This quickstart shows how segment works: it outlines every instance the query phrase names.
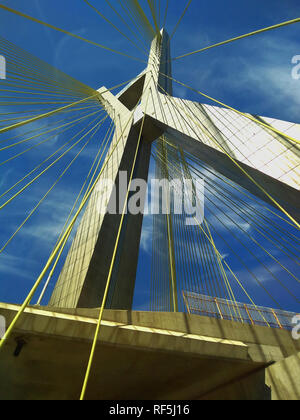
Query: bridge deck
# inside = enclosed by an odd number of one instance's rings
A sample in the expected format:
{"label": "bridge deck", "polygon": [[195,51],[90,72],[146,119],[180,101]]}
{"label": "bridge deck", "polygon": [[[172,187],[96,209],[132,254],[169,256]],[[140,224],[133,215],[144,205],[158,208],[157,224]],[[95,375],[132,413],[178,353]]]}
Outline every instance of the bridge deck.
{"label": "bridge deck", "polygon": [[[224,321],[191,315],[183,314],[118,311],[106,311],[87,397],[91,399],[196,399],[251,375],[257,383],[242,398],[256,399],[264,398],[264,369],[272,361],[279,360],[294,352],[291,340],[287,340],[286,331],[257,327],[250,333],[251,325],[236,328],[231,321]],[[0,359],[0,399],[78,399],[97,319],[97,310],[61,310],[50,311],[45,308],[30,307],[26,310],[15,332],[5,347]],[[0,304],[0,314],[6,318],[8,325],[18,309],[18,305]],[[233,337],[240,329],[241,341]],[[254,343],[254,337],[262,339],[261,343]],[[17,347],[22,341],[26,343],[23,348]]]}

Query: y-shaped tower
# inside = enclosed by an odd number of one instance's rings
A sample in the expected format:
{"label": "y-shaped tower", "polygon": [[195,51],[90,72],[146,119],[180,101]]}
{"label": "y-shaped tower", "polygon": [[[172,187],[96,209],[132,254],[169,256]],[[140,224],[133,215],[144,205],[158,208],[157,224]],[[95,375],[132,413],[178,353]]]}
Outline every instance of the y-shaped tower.
{"label": "y-shaped tower", "polygon": [[[222,175],[230,179],[261,199],[273,204],[259,188],[243,174],[240,168],[230,158],[235,159],[241,167],[298,220],[300,219],[299,201],[299,188],[300,170],[296,167],[300,149],[286,138],[236,112],[223,108],[206,105],[173,97],[169,37],[163,29],[160,37],[156,37],[152,44],[147,68],[116,97],[104,88],[99,89],[99,100],[115,124],[115,134],[108,154],[110,158],[99,182],[106,178],[118,186],[121,171],[130,173],[139,137],[142,121],[145,116],[140,147],[134,177],[147,181],[150,161],[151,143],[164,134],[172,138],[173,142],[188,152],[198,157]],[[96,188],[89,202],[50,301],[50,307],[79,308],[91,308],[100,306],[112,258],[121,216],[105,213],[114,192],[109,187],[102,196]],[[122,231],[109,299],[109,307],[113,309],[131,309],[134,291],[143,216],[128,214]],[[256,119],[274,127],[290,136],[300,137],[300,127],[296,124],[255,116]]]}

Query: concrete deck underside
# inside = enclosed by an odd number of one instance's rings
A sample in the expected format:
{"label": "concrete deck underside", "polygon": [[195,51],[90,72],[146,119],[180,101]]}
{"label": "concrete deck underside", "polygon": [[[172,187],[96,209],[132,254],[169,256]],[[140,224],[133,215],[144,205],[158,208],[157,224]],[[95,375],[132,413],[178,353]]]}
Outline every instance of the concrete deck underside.
{"label": "concrete deck underside", "polygon": [[[106,311],[94,362],[87,395],[89,399],[271,399],[271,391],[265,384],[265,368],[274,362],[279,362],[300,351],[300,344],[291,339],[289,332],[269,329],[264,327],[253,327],[194,315],[121,311]],[[64,399],[77,400],[79,396],[97,320],[98,310],[57,310],[51,311],[40,308],[28,308],[22,318],[0,357],[0,399]],[[0,315],[5,316],[9,325],[19,306],[0,303]],[[18,356],[13,356],[20,339],[27,342]]]}

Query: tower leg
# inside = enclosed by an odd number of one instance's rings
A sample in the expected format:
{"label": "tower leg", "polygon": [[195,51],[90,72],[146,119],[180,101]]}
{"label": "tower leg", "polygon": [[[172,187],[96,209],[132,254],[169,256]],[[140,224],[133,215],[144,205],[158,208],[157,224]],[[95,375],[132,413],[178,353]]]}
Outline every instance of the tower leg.
{"label": "tower leg", "polygon": [[[127,182],[132,169],[134,158],[139,136],[139,124],[129,128],[115,149],[93,193],[81,222],[48,306],[54,307],[77,308],[91,308],[100,306],[110,267],[117,237],[128,184],[122,185],[123,201],[119,201],[120,173],[127,174]],[[143,218],[142,214],[136,216],[128,214],[123,225],[112,281],[112,285],[108,300],[111,308],[126,309],[131,309],[138,258],[138,254]],[[151,144],[141,140],[134,177],[142,179],[147,182],[151,148]],[[115,192],[110,186],[104,192],[98,188],[105,179],[117,188]],[[117,196],[116,214],[111,214],[107,211],[113,198]],[[120,129],[117,128],[111,149],[120,137]],[[120,126],[124,126],[125,121],[121,121]],[[122,176],[121,184],[125,182]]]}

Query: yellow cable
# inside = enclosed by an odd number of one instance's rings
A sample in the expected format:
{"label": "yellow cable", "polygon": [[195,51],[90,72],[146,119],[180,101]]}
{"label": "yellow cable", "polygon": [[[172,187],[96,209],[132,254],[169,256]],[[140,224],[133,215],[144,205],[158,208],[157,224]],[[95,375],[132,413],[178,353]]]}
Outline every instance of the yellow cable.
{"label": "yellow cable", "polygon": [[296,23],[300,22],[300,18],[296,18],[296,19],[288,21],[283,22],[279,24],[272,26],[259,30],[240,36],[221,42],[192,52],[177,57],[172,60],[178,60],[182,58],[196,54],[216,47],[231,43],[232,42],[245,38],[249,37],[262,33],[275,29],[286,26]]}
{"label": "yellow cable", "polygon": [[[279,214],[269,208],[269,207],[262,205],[261,207],[269,212],[274,216],[278,218],[291,226],[295,227],[293,223],[283,217]],[[252,195],[247,194],[246,190],[244,191],[243,191],[238,188],[237,189],[237,185],[234,185],[225,178],[223,178],[222,181],[226,184],[238,191],[238,192],[246,197],[252,199],[253,201],[253,197],[250,196]],[[197,163],[197,161],[194,156],[190,156],[190,159]],[[173,147],[175,146],[170,143],[167,143]]]}
{"label": "yellow cable", "polygon": [[161,4],[161,0],[159,0],[158,9],[158,24],[159,28],[161,28],[160,23],[161,25],[161,10],[162,12]]}
{"label": "yellow cable", "polygon": [[[70,220],[78,202],[85,187],[90,176],[98,159],[98,164],[95,169],[92,177],[86,189],[86,193],[88,191],[100,164],[104,151],[105,151],[109,141],[110,135],[108,135],[109,131],[111,130],[111,126],[110,126],[105,137],[103,142],[100,146],[99,149],[86,178],[83,184],[71,209],[68,217],[62,229],[54,248],[55,250],[55,247],[63,235],[66,227],[67,227],[69,220]],[[68,240],[72,232],[70,231],[61,247],[60,251],[48,276],[47,280],[39,297],[36,305],[39,306],[45,294],[57,265],[64,250]],[[100,125],[93,135],[94,136],[97,132],[100,127]],[[103,147],[103,151],[100,157],[99,156],[102,150]]]}
{"label": "yellow cable", "polygon": [[139,0],[126,0],[132,5],[132,9],[136,11],[137,17],[141,18],[140,19],[140,22],[144,27],[149,34],[153,37],[155,36],[155,30],[154,30],[145,13],[139,2]]}
{"label": "yellow cable", "polygon": [[[51,187],[42,198],[29,214],[13,234],[2,247],[0,250],[0,255],[4,251],[18,233],[27,222],[40,206],[44,201],[57,184],[81,153],[86,147],[91,140],[92,136],[85,144],[68,165],[58,178]],[[83,140],[90,132],[94,130],[97,126],[101,124],[101,120],[87,133],[76,143],[69,150],[73,149],[79,141]]]}
{"label": "yellow cable", "polygon": [[[169,267],[170,271],[171,281],[172,299],[171,297],[172,304],[172,308],[174,312],[178,312],[178,305],[177,282],[176,270],[175,257],[174,245],[173,232],[173,226],[171,214],[171,204],[166,191],[166,198],[165,196],[167,207],[166,215],[167,223],[167,235],[169,258]],[[163,161],[163,170],[165,173],[167,179],[169,180],[169,165],[168,160],[167,151],[165,147],[164,138],[162,141],[163,150],[165,155]]]}
{"label": "yellow cable", "polygon": [[[258,242],[250,235],[248,234],[246,235],[257,245],[270,257],[277,263],[292,277],[299,283],[300,283],[300,280],[288,269],[282,264],[281,264],[279,260],[270,253]],[[290,292],[283,283],[278,280],[282,287],[286,289],[289,294],[299,302],[295,295]],[[206,227],[208,228],[210,235],[211,235],[210,231],[208,226]]]}
{"label": "yellow cable", "polygon": [[[93,100],[100,96],[99,92],[96,92],[95,94],[76,102],[67,105],[62,107],[37,116],[31,119],[23,121],[19,123],[0,129],[0,134],[9,131],[9,130],[19,128],[25,125],[39,120],[48,117],[52,116],[62,111],[64,111],[77,105],[80,104],[84,103],[90,100]],[[134,79],[130,79],[130,80],[106,90],[102,92],[101,91],[101,95],[124,85],[128,83]],[[100,107],[100,102],[99,105]]]}
{"label": "yellow cable", "polygon": [[[0,152],[11,148],[29,141],[39,137],[41,136],[65,127],[81,120],[87,117],[88,116],[92,116],[98,113],[99,113],[99,109],[98,111],[94,111],[93,113],[89,113],[89,114],[61,125],[50,129],[43,132],[35,135],[26,139],[20,141],[9,145],[2,148],[0,148]],[[59,120],[62,121],[64,120]]]}
{"label": "yellow cable", "polygon": [[108,5],[114,12],[125,25],[131,32],[135,37],[141,44],[143,49],[144,49],[145,53],[148,54],[148,52],[145,47],[144,41],[142,38],[138,38],[137,34],[135,32],[131,27],[123,18],[120,14],[110,2],[109,0],[105,0],[105,1]]}
{"label": "yellow cable", "polygon": [[[67,127],[66,129],[62,130],[55,134],[38,143],[11,157],[0,163],[0,166],[2,166],[7,163],[17,158],[34,149],[56,137],[56,135],[62,134],[63,133],[78,124],[77,123],[77,122]],[[89,114],[85,116],[85,118],[89,118],[90,116],[90,114]]]}
{"label": "yellow cable", "polygon": [[[53,136],[48,137],[44,140],[36,144],[13,156],[0,163],[0,166],[2,166],[7,163],[17,158],[34,149],[41,145],[46,143],[50,141],[52,139],[68,130],[78,124],[76,122],[65,129],[58,132],[58,133],[51,135]],[[88,115],[84,118],[88,118],[90,116]]]}
{"label": "yellow cable", "polygon": [[184,10],[177,24],[176,25],[174,30],[171,36],[170,35],[169,43],[170,43],[176,32],[180,24],[188,10],[192,2],[192,0],[189,0],[189,1]]}
{"label": "yellow cable", "polygon": [[[131,184],[133,177],[140,144],[144,125],[146,115],[146,111],[145,111],[142,122],[136,149],[129,181],[128,187],[121,218],[113,254],[109,271],[105,289],[100,310],[100,312],[96,330],[88,364],[84,381],[80,398],[80,400],[84,400],[86,392],[91,370],[92,365],[94,358],[97,343],[100,331],[101,324],[104,310],[111,280],[114,265],[116,257],[124,219],[126,211],[127,204],[130,191]],[[150,94],[150,90],[147,99],[146,108],[147,110],[148,101]]]}
{"label": "yellow cable", "polygon": [[159,29],[157,20],[156,13],[153,3],[153,1],[151,0],[147,0],[149,7],[151,11],[152,16],[156,31],[157,35],[161,34],[160,33],[160,29]]}
{"label": "yellow cable", "polygon": [[169,4],[170,0],[167,0],[165,12],[164,17],[163,24],[163,28],[165,28],[167,19],[168,12],[169,8]]}
{"label": "yellow cable", "polygon": [[[16,198],[31,185],[45,173],[52,167],[74,147],[85,137],[81,137],[80,139],[64,152],[33,179],[23,187],[9,199],[3,204],[0,206],[0,210],[1,210],[5,207],[12,201]],[[72,140],[78,136],[78,134],[81,134],[86,128],[85,126],[80,132],[75,134],[75,136],[73,136],[71,140]],[[109,118],[106,116],[99,122],[104,122],[106,118]]]}
{"label": "yellow cable", "polygon": [[[103,142],[94,161],[95,163],[98,158],[102,147],[104,148],[99,159],[96,167],[90,181],[83,198],[85,197],[91,186],[95,177],[103,156],[105,152],[114,130],[114,126],[111,131],[111,126],[108,130],[104,140],[105,144],[103,147]],[[45,293],[50,282],[56,267],[63,251],[72,232],[70,230],[63,244],[60,252],[49,275],[45,285],[38,301],[36,305],[39,305]],[[80,192],[67,219],[60,235],[54,247],[54,250],[57,244],[64,233],[66,227],[68,223],[72,216],[74,210],[80,197],[88,178],[93,168],[94,164],[93,164],[88,176],[82,187]],[[66,281],[59,283],[59,285],[54,286],[56,291],[65,285]]]}
{"label": "yellow cable", "polygon": [[94,6],[87,0],[82,0],[91,8],[108,23],[115,29],[124,37],[130,42],[138,49],[144,54],[146,53],[138,46],[137,46],[135,42],[133,41],[125,34],[115,25],[108,19]]}
{"label": "yellow cable", "polygon": [[[139,25],[136,18],[133,14],[132,9],[130,9],[126,1],[127,0],[117,0],[120,6],[128,17],[130,19],[131,23],[135,28],[135,29],[142,37],[142,41],[146,34],[145,32],[145,30],[143,34],[141,30],[142,29],[141,25]],[[147,38],[149,38],[148,35]]]}
{"label": "yellow cable", "polygon": [[[53,123],[51,124],[47,124],[33,130],[28,131],[0,141],[0,144],[8,142],[25,135],[33,133],[41,130],[47,127],[55,125]],[[79,111],[92,108],[97,108],[95,107],[99,105],[92,105],[92,106],[81,108],[77,108],[73,110],[72,109],[70,110],[64,111],[61,113],[67,113],[72,112]],[[29,111],[20,111],[16,113],[14,112],[10,113],[6,113],[0,114],[1,115],[12,115],[16,114],[17,115],[21,114],[25,114]],[[34,112],[39,112],[39,113],[43,110],[39,109]],[[60,122],[64,120],[60,120],[55,122],[55,124]],[[33,112],[33,111],[34,110],[30,111]]]}
{"label": "yellow cable", "polygon": [[[260,247],[276,262],[290,275],[298,282],[299,282],[299,279],[295,276],[284,266],[271,254],[254,239],[251,237],[252,240]],[[283,284],[281,284],[283,288],[284,287],[287,290],[290,295],[298,301],[298,299],[292,294],[291,293]],[[206,132],[208,131],[204,128]],[[190,116],[187,113],[188,117]],[[210,135],[206,133],[208,136]]]}
{"label": "yellow cable", "polygon": [[[228,279],[225,271],[222,265],[222,263],[220,259],[218,254],[216,254],[217,259],[220,267],[223,278],[227,291],[229,298],[230,299],[234,298],[233,299],[236,303],[236,299],[235,298]],[[213,239],[208,225],[205,219],[205,222],[211,238],[211,241],[213,241]],[[172,166],[174,166],[176,173],[177,171],[180,175],[180,168],[175,166],[173,163]],[[161,154],[158,152],[156,152],[157,157],[162,161],[162,157],[158,156]],[[229,311],[231,312],[230,306],[228,304]],[[190,174],[189,173],[189,178],[192,179]],[[232,315],[232,313],[231,316],[232,320],[234,319]],[[230,289],[231,291],[232,294],[230,294]],[[172,146],[175,147],[176,149],[176,146]],[[229,285],[229,289],[228,287]]]}
{"label": "yellow cable", "polygon": [[[230,267],[225,260],[223,260],[225,265],[229,269],[231,273],[250,301],[255,307],[258,311],[259,312],[260,312],[257,306],[252,299],[244,287],[233,272]],[[193,216],[194,219],[198,225],[201,230],[212,245],[216,253],[216,255],[217,253],[222,261],[222,257],[220,253],[216,247],[213,240],[210,239],[210,238],[203,228],[201,224],[195,216]],[[267,321],[261,313],[261,315],[262,317],[268,326],[270,327],[269,323]]]}
{"label": "yellow cable", "polygon": [[36,304],[38,306],[40,306],[42,300],[45,294],[51,280],[54,272],[60,259],[63,252],[70,236],[72,232],[73,231],[70,231],[67,236],[64,240],[63,244],[62,244],[59,252],[52,268],[49,274],[46,282],[43,288],[40,296]]}
{"label": "yellow cable", "polygon": [[59,28],[28,15],[14,9],[8,7],[2,4],[0,4],[0,8],[17,15],[25,18],[32,21],[43,25],[47,27],[68,35],[75,38],[106,50],[132,59],[136,61],[143,62],[145,62],[144,61],[126,54],[110,48],[93,41],[91,41],[78,35],[72,33],[66,30]]}
{"label": "yellow cable", "polygon": [[[34,68],[34,73],[38,75],[38,69],[43,70],[42,78],[45,79],[45,74],[44,70],[47,70],[48,75],[48,79],[57,86],[60,86],[60,88],[70,90],[74,90],[79,91],[86,96],[87,93],[93,90],[88,86],[70,76],[53,66],[34,56],[26,51],[15,45],[0,37],[0,41],[1,49],[4,49],[3,43],[10,52],[12,46],[14,51],[13,55],[20,61],[24,62],[25,66],[30,68]],[[60,84],[57,80],[57,76],[61,77]],[[52,77],[52,73],[56,75],[55,79]]]}
{"label": "yellow cable", "polygon": [[76,105],[86,102],[99,96],[99,92],[89,97],[62,107],[37,116],[33,118],[17,123],[7,127],[0,129],[0,134],[8,131],[14,129],[19,128],[25,125],[54,115],[62,111],[70,108]]}
{"label": "yellow cable", "polygon": [[63,236],[50,256],[45,266],[25,300],[21,306],[18,312],[7,329],[5,334],[0,342],[0,349],[1,351],[10,336],[15,327],[15,326],[28,305],[31,301],[36,291],[55,258],[68,234],[73,228],[79,215],[84,207],[95,188],[112,155],[117,147],[122,138],[124,133],[128,126],[131,121],[132,124],[133,118],[133,114],[131,114],[118,140],[112,149],[109,155],[95,181],[86,195],[82,201],[77,211]]}
{"label": "yellow cable", "polygon": [[[94,173],[90,180],[88,185],[86,191],[89,191],[101,162],[106,149],[111,138],[111,136],[114,130],[114,127],[112,127],[113,123],[113,121],[107,131],[107,132],[103,142],[100,147],[93,164],[88,175],[88,178],[94,166],[96,161],[98,160],[98,162],[94,171]],[[82,187],[80,194],[75,202],[71,212],[72,213],[76,206],[79,198],[83,190],[85,184],[86,184],[86,180]],[[65,229],[71,216],[71,214],[70,214],[63,228],[63,233]],[[61,237],[61,234],[59,238],[58,241]],[[86,194],[85,192],[84,196],[84,198]],[[99,157],[100,152],[101,156]]]}
{"label": "yellow cable", "polygon": [[165,74],[160,72],[162,75],[194,92],[199,94],[207,99],[219,104],[219,105],[233,111],[246,118],[276,133],[298,144],[300,144],[300,140],[298,140],[275,128],[270,125],[264,123],[248,114],[242,112],[226,104],[199,91]]}
{"label": "yellow cable", "polygon": [[[22,118],[21,116],[3,119],[4,120],[0,120],[0,124],[1,123],[9,121],[14,121],[26,118],[27,120],[27,118],[35,116],[38,112],[41,112],[41,109],[34,111],[33,113],[33,110],[29,111],[21,111],[13,113],[10,113],[10,115],[19,115],[23,114]],[[62,113],[75,112],[92,108],[95,108],[99,106],[95,104],[95,105],[79,108],[77,108],[73,110],[62,111]],[[6,142],[9,140],[2,140],[0,143]],[[4,115],[5,114],[0,114],[0,115]],[[25,134],[20,135],[21,136]]]}
{"label": "yellow cable", "polygon": [[[227,151],[221,144],[219,144],[203,125],[198,123],[198,121],[191,117],[184,109],[180,107],[176,104],[176,108],[181,108],[190,120],[191,119],[202,131],[206,132],[206,134],[210,140],[214,142],[217,146],[221,148],[222,150],[227,156],[245,175],[264,193],[282,212],[294,223],[296,227],[300,230],[300,224],[281,206],[259,183],[250,175],[248,173]],[[168,95],[166,91],[164,92]],[[163,89],[161,86],[159,87]]]}
{"label": "yellow cable", "polygon": [[[70,95],[72,94],[52,93],[51,93],[44,91],[41,90],[37,92],[26,91],[7,89],[0,89],[0,92],[9,93],[13,93],[30,95],[50,97],[52,96],[57,97],[61,96],[66,97],[70,96],[73,98],[78,97],[82,97],[82,95],[77,94]],[[7,84],[6,82],[6,86],[11,86],[11,84]],[[19,86],[21,87],[19,88],[25,88],[26,90],[26,87]],[[1,98],[4,96],[0,95],[0,99]],[[32,88],[31,88],[31,89],[35,90]]]}
{"label": "yellow cable", "polygon": [[[21,85],[17,83],[5,82],[1,82],[1,86],[4,86],[18,88],[22,88],[27,90],[31,89],[33,91],[37,91],[40,96],[41,93],[45,94],[49,94],[49,96],[63,96],[67,97],[69,96],[74,98],[75,97],[82,97],[82,92],[72,91],[66,91],[60,90],[56,87],[51,89],[47,89],[45,85],[43,88],[39,88],[30,86],[26,86],[34,83],[27,80],[26,81],[25,85]],[[4,92],[25,93],[32,94],[32,95],[36,94],[35,92],[17,91],[11,91],[7,89],[3,89],[0,91]],[[15,78],[10,78],[10,80],[15,80]]]}
{"label": "yellow cable", "polygon": [[[6,195],[18,185],[27,178],[33,173],[39,169],[40,167],[54,156],[67,145],[73,140],[69,140],[69,141],[65,143],[58,149],[44,160],[42,162],[29,172],[22,178],[18,181],[12,186],[10,188],[0,195],[0,198],[4,197]],[[56,136],[57,135],[61,135],[62,133],[66,131],[67,130],[62,130],[58,133],[54,135]],[[53,138],[53,136],[50,137]],[[68,129],[70,128],[69,126]]]}
{"label": "yellow cable", "polygon": [[[216,253],[217,259],[219,266],[220,267],[224,282],[226,285],[227,291],[229,295],[235,304],[235,311],[237,316],[236,308],[238,309],[239,315],[242,323],[244,322],[241,314],[239,308],[237,301],[226,273],[224,269],[222,261],[224,260],[220,258],[219,254]],[[209,233],[210,239],[211,237],[211,242],[215,243],[210,229],[208,223],[206,219],[204,219],[205,226],[206,226]],[[214,249],[215,251],[216,247],[215,245]]]}

